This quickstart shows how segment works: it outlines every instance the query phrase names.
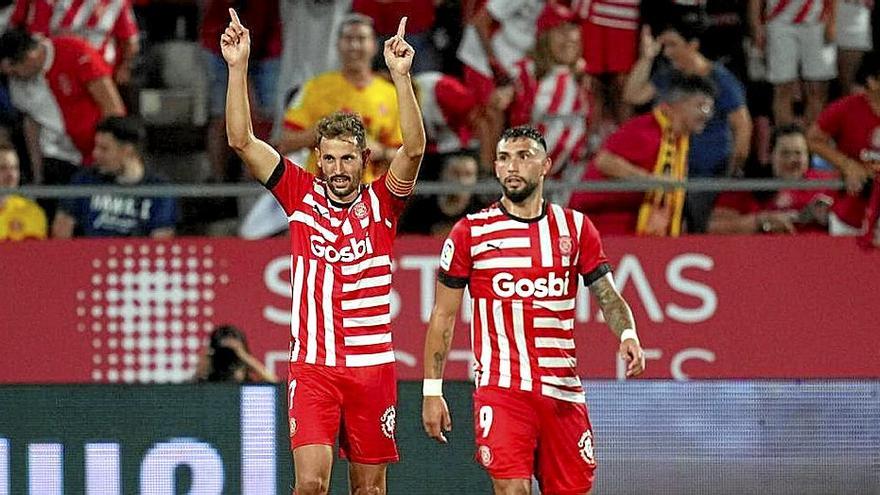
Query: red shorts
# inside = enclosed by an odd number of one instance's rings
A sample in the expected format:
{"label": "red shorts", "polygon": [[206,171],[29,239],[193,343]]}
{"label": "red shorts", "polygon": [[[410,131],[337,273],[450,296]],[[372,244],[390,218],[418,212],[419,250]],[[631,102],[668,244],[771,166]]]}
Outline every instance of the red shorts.
{"label": "red shorts", "polygon": [[382,464],[399,460],[395,439],[397,388],[395,363],[358,368],[332,367],[295,363],[289,365],[288,404],[291,449],[306,445],[319,444],[334,445],[338,435],[340,455],[354,462],[366,464]]}
{"label": "red shorts", "polygon": [[581,494],[591,490],[596,464],[593,449],[593,434],[585,405],[557,400],[534,393],[487,386],[476,389],[474,395],[474,420],[477,449],[476,458],[494,479],[529,479],[534,475],[538,480],[543,494]]}
{"label": "red shorts", "polygon": [[638,32],[629,30],[602,26],[584,21],[582,25],[583,54],[586,64],[586,72],[592,75],[599,75],[609,73],[628,73],[635,63],[638,49]]}

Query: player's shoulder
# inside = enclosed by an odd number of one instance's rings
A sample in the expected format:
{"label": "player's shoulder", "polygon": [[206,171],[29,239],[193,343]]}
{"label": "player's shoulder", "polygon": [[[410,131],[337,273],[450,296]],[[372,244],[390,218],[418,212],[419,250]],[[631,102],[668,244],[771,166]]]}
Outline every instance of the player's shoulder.
{"label": "player's shoulder", "polygon": [[476,224],[489,223],[504,219],[505,216],[499,202],[495,202],[476,212],[465,215],[459,222],[466,222],[469,224]]}

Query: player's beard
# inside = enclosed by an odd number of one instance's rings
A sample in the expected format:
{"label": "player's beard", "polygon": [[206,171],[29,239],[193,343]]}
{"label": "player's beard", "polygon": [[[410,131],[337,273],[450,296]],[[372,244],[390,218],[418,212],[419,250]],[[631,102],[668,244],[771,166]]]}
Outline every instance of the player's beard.
{"label": "player's beard", "polygon": [[[327,185],[334,196],[339,199],[345,198],[357,190],[360,184],[354,177],[344,174],[337,174],[327,179]],[[343,177],[349,180],[344,186],[339,186],[335,185],[333,179],[337,177]]]}
{"label": "player's beard", "polygon": [[523,178],[519,178],[523,181],[523,186],[519,189],[510,189],[501,181],[504,196],[514,203],[521,203],[531,196],[538,186],[538,181],[531,182]]}

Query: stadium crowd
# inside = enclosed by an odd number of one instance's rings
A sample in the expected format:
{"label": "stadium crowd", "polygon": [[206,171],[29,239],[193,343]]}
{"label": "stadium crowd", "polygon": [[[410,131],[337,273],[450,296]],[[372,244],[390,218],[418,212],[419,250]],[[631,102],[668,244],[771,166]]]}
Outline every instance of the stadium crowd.
{"label": "stadium crowd", "polygon": [[[702,233],[855,235],[866,245],[879,243],[880,190],[880,58],[873,51],[874,0],[176,0],[8,0],[0,3],[0,72],[0,239],[96,236],[240,235],[259,238],[286,232],[287,220],[269,197],[216,199],[135,197],[114,191],[75,200],[32,200],[13,191],[20,185],[149,185],[171,183],[227,183],[251,180],[227,145],[224,118],[226,68],[218,40],[228,21],[228,8],[235,8],[253,33],[250,72],[255,132],[302,166],[315,172],[315,123],[338,109],[361,114],[367,128],[371,162],[365,180],[383,173],[401,142],[397,102],[378,47],[394,33],[400,16],[409,16],[407,39],[419,54],[412,70],[429,143],[420,179],[458,186],[454,193],[413,196],[400,224],[401,232],[445,236],[456,220],[498,199],[467,191],[479,180],[491,178],[496,143],[504,127],[530,123],[545,135],[552,163],[551,178],[564,183],[631,179],[657,182],[657,190],[633,193],[551,190],[551,200],[588,214],[603,234],[671,235]],[[693,178],[843,179],[846,188],[723,193],[688,191],[667,184]]]}

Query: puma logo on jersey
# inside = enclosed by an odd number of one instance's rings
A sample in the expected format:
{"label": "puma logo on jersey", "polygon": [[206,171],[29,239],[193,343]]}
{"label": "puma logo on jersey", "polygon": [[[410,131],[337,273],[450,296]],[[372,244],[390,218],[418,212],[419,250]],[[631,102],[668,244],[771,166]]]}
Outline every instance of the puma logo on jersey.
{"label": "puma logo on jersey", "polygon": [[312,252],[316,257],[325,259],[328,263],[344,262],[346,263],[355,261],[374,253],[373,248],[369,237],[359,240],[352,238],[349,239],[349,244],[338,249],[331,245],[325,245],[326,241],[322,236],[312,235],[310,238]]}
{"label": "puma logo on jersey", "polygon": [[495,275],[492,280],[492,287],[496,295],[502,298],[510,298],[515,296],[524,299],[534,297],[538,298],[555,297],[568,296],[569,276],[567,272],[562,278],[551,272],[547,278],[538,278],[533,280],[528,278],[515,279],[513,274],[506,272],[502,272]]}

